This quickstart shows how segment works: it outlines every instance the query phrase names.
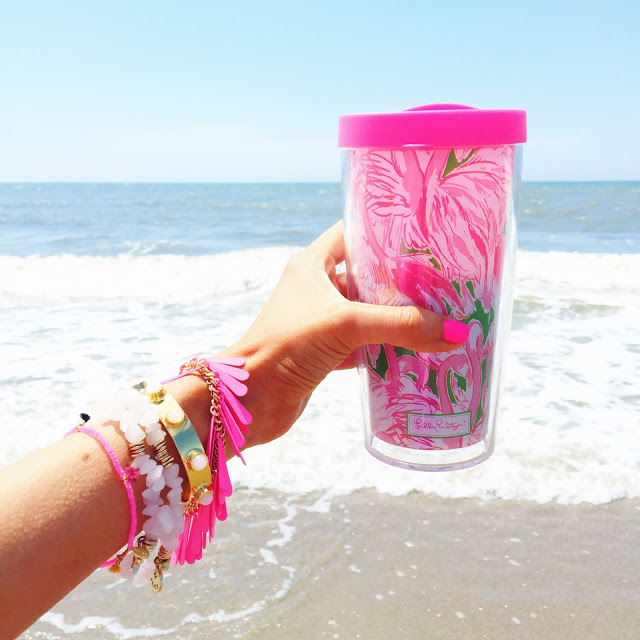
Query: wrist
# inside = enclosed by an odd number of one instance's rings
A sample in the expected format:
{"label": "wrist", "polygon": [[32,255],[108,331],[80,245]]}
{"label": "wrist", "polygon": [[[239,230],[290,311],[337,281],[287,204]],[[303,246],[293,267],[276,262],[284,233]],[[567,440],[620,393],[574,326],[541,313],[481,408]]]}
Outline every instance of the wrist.
{"label": "wrist", "polygon": [[303,410],[307,399],[293,401],[286,393],[286,387],[279,382],[280,372],[284,367],[281,363],[283,359],[278,341],[275,340],[267,344],[259,344],[243,339],[215,355],[221,357],[242,357],[245,361],[245,368],[250,375],[246,383],[248,389],[246,395],[240,399],[243,405],[253,417],[245,441],[244,449],[267,443],[281,436],[287,431]]}

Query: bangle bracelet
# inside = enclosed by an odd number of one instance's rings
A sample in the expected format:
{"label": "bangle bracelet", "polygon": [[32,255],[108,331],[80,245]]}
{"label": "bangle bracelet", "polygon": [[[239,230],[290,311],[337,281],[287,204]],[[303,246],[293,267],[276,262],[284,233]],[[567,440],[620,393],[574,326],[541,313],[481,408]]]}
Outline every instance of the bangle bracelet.
{"label": "bangle bracelet", "polygon": [[242,382],[248,379],[250,373],[244,369],[245,359],[232,357],[207,359],[201,358],[193,358],[182,366],[178,375],[162,384],[187,375],[197,375],[203,378],[207,384],[211,395],[211,419],[206,452],[211,465],[213,501],[209,504],[202,504],[196,513],[185,513],[185,531],[180,537],[180,542],[171,559],[172,564],[191,564],[200,559],[208,541],[213,539],[216,520],[225,520],[227,516],[226,500],[232,493],[232,486],[228,472],[224,445],[227,438],[237,456],[244,462],[240,450],[245,442],[243,434],[247,433],[252,417],[237,398],[247,394],[247,386]]}
{"label": "bangle bracelet", "polygon": [[200,505],[209,505],[213,500],[213,495],[211,491],[212,478],[210,465],[201,442],[190,420],[173,396],[167,393],[162,384],[153,384],[149,385],[144,381],[135,385],[134,388],[147,395],[150,402],[156,407],[158,414],[158,419],[163,425],[176,446],[188,478],[188,486],[183,492],[182,497],[185,504],[184,511],[185,515],[197,512]]}

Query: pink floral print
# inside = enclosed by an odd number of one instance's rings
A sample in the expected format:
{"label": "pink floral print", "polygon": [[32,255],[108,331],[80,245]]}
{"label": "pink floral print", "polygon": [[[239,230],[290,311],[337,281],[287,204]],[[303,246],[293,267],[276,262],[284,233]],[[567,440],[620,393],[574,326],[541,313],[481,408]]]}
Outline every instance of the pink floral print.
{"label": "pink floral print", "polygon": [[[363,302],[392,305],[417,304],[470,325],[469,341],[452,353],[433,354],[413,352],[388,345],[369,345],[362,351],[362,364],[368,378],[372,433],[387,443],[418,449],[448,449],[469,446],[485,438],[490,384],[493,375],[497,318],[506,241],[514,158],[514,146],[450,149],[350,150],[347,225],[346,229],[350,296]],[[447,436],[432,432],[428,436],[409,434],[408,421],[411,413],[425,415],[468,415],[469,431],[463,435]]]}

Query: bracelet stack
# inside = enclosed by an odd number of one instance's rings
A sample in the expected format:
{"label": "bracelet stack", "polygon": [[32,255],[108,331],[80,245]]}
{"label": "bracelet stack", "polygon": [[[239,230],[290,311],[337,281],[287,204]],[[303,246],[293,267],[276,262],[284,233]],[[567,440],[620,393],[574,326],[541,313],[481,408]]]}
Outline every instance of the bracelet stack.
{"label": "bracelet stack", "polygon": [[[226,499],[233,492],[226,464],[225,443],[229,443],[234,453],[244,461],[240,453],[252,417],[238,399],[246,394],[247,388],[243,382],[250,377],[241,358],[208,359],[194,358],[181,367],[179,375],[161,384],[138,383],[118,398],[118,419],[102,415],[91,420],[87,414],[81,414],[82,422],[68,434],[78,431],[86,433],[98,441],[109,456],[115,469],[125,486],[130,505],[131,521],[127,546],[102,566],[129,579],[139,588],[149,583],[156,594],[162,589],[164,574],[171,564],[191,564],[202,557],[203,550],[213,537],[216,520],[223,520],[227,518]],[[198,375],[204,379],[211,394],[211,424],[205,450],[188,417],[173,397],[167,393],[164,384],[187,375]],[[123,470],[109,442],[92,427],[106,422],[116,423],[126,439],[132,459],[131,465]],[[142,493],[144,504],[142,530],[136,540],[137,519],[132,483],[139,477],[145,479],[146,487]],[[167,438],[172,440],[180,459],[176,461],[167,449]],[[181,467],[186,478],[184,483],[180,473]]]}

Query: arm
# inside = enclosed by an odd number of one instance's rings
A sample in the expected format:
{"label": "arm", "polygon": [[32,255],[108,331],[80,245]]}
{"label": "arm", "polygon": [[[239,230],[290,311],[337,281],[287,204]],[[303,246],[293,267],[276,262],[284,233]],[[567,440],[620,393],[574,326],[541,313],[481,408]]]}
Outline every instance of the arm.
{"label": "arm", "polygon": [[[365,343],[387,342],[421,351],[450,351],[459,345],[442,340],[444,317],[412,307],[379,307],[346,301],[344,278],[335,274],[335,266],[345,258],[341,225],[337,224],[291,261],[262,312],[242,339],[218,355],[243,356],[250,374],[248,395],[242,400],[254,418],[247,440],[246,447],[267,443],[285,433],[301,414],[312,392],[331,370],[353,366],[353,350]],[[0,512],[5,517],[0,532],[0,605],[1,637],[14,637],[24,630],[127,542],[130,515],[125,490],[100,445],[87,434],[75,433],[0,470]],[[177,399],[193,423],[202,442],[208,433],[210,396],[205,382],[193,375],[167,384],[168,391]],[[116,427],[105,425],[100,428],[125,468],[131,461],[126,442]],[[133,483],[140,523],[142,519],[143,478]]]}

